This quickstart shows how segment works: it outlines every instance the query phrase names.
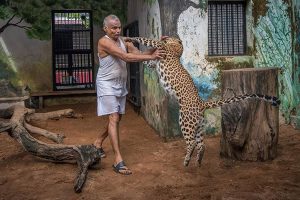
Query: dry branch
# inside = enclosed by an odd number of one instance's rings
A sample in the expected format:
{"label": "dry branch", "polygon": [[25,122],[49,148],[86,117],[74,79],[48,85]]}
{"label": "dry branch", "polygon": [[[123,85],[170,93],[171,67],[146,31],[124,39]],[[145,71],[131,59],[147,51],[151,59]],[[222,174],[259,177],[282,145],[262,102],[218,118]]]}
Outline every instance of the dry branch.
{"label": "dry branch", "polygon": [[52,132],[38,127],[33,126],[25,122],[24,123],[24,127],[31,133],[33,133],[41,135],[57,143],[63,143],[63,139],[66,137],[63,134],[55,133]]}
{"label": "dry branch", "polygon": [[77,117],[72,109],[63,109],[65,110],[51,111],[53,112],[41,113],[34,113],[26,117],[27,122],[28,121],[35,120],[41,120],[54,119],[58,119],[62,117],[75,118]]}
{"label": "dry branch", "polygon": [[[88,167],[100,162],[100,153],[95,146],[91,145],[73,145],[53,144],[49,144],[38,140],[30,135],[27,130],[31,130],[42,133],[49,138],[53,137],[54,133],[48,132],[47,131],[30,125],[25,122],[25,118],[32,120],[39,120],[38,116],[42,116],[42,119],[46,119],[59,116],[67,116],[74,115],[73,110],[69,110],[57,111],[49,113],[43,113],[43,115],[36,115],[39,113],[34,113],[34,111],[26,108],[22,106],[14,106],[12,115],[9,122],[1,121],[0,124],[0,131],[7,131],[9,135],[18,141],[22,145],[25,150],[38,157],[50,160],[56,162],[76,160],[79,168],[78,174],[76,178],[74,188],[75,192],[81,192],[83,186],[85,182],[88,171]],[[6,111],[11,111],[11,108],[6,110]],[[8,116],[7,112],[2,112],[7,114],[4,116]],[[58,138],[55,139],[59,140]]]}

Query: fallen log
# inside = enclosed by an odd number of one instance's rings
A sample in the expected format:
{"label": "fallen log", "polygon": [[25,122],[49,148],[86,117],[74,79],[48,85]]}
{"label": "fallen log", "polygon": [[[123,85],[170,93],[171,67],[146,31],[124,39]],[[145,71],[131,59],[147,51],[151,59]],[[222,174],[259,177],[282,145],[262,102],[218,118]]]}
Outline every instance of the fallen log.
{"label": "fallen log", "polygon": [[[0,121],[0,132],[8,132],[8,134],[20,143],[25,150],[35,156],[55,162],[61,162],[74,160],[77,162],[79,170],[78,174],[76,178],[74,188],[75,192],[81,192],[88,172],[88,168],[96,163],[100,163],[101,159],[100,153],[94,145],[73,145],[53,144],[49,144],[38,140],[30,135],[27,128],[29,127],[29,130],[37,130],[43,133],[44,136],[53,140],[55,133],[46,134],[45,131],[47,130],[40,129],[29,124],[27,124],[26,119],[34,120],[38,119],[36,113],[34,113],[34,110],[28,109],[23,106],[16,105],[12,108],[5,110],[0,111],[0,117],[11,117],[9,122],[5,121]],[[49,116],[56,116],[53,111]],[[59,110],[56,114],[61,116],[61,112]],[[56,136],[57,140],[60,136]],[[43,119],[47,119],[44,116]],[[55,141],[59,143],[59,140]],[[43,115],[46,116],[47,114]]]}

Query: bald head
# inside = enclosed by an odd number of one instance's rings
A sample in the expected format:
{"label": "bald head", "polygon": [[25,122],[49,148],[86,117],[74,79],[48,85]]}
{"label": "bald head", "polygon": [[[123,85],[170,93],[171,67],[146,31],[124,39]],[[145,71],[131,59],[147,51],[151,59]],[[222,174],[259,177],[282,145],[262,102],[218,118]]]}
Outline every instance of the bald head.
{"label": "bald head", "polygon": [[103,27],[107,27],[109,25],[110,21],[120,21],[119,18],[115,15],[111,14],[107,16],[106,16],[103,21]]}
{"label": "bald head", "polygon": [[114,15],[111,14],[106,17],[105,18],[103,22],[103,29],[107,36],[112,39],[117,41],[121,33],[121,23],[118,17]]}

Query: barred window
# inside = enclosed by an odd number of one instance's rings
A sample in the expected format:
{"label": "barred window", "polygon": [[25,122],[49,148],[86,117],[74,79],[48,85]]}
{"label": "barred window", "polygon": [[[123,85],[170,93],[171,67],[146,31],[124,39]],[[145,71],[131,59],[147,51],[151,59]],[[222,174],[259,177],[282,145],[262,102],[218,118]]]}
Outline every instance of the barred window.
{"label": "barred window", "polygon": [[208,1],[208,55],[212,56],[237,55],[242,55],[246,53],[246,34],[245,9],[245,5],[244,1]]}

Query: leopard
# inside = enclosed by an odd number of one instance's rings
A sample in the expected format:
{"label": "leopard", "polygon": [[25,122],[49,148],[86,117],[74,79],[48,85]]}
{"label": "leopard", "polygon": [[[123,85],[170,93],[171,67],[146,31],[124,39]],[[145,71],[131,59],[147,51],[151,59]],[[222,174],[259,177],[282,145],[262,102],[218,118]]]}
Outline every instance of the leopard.
{"label": "leopard", "polygon": [[204,137],[205,133],[205,123],[204,112],[205,110],[240,101],[252,98],[259,99],[270,103],[274,106],[278,106],[280,102],[279,98],[273,96],[258,94],[249,94],[235,95],[232,97],[226,99],[222,99],[214,101],[205,101],[201,99],[197,88],[191,76],[186,69],[181,63],[180,59],[183,52],[183,45],[181,40],[176,37],[168,37],[163,40],[159,40],[142,37],[132,37],[127,39],[132,42],[141,44],[147,47],[158,48],[165,51],[165,56],[160,60],[156,66],[156,69],[159,77],[160,83],[167,93],[175,97],[179,105],[179,125],[181,132],[186,144],[186,153],[184,159],[183,165],[188,166],[195,148],[197,149],[196,160],[196,165],[201,166],[201,162],[205,151]]}

